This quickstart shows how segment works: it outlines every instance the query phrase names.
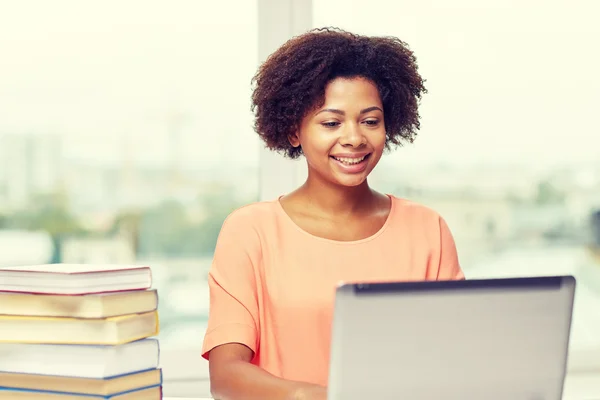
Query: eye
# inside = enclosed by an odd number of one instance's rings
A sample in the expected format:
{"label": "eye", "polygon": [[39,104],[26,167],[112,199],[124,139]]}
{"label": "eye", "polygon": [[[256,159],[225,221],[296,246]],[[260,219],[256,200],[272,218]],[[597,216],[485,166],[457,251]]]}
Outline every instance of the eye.
{"label": "eye", "polygon": [[367,120],[363,122],[365,123],[365,124],[369,126],[377,126],[379,124],[379,120]]}
{"label": "eye", "polygon": [[333,122],[324,122],[320,124],[328,128],[333,128],[339,125],[339,123],[335,121],[331,121]]}

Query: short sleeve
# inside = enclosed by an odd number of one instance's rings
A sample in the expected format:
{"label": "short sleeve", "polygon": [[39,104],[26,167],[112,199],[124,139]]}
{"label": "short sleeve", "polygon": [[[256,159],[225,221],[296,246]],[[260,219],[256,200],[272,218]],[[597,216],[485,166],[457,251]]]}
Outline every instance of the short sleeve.
{"label": "short sleeve", "polygon": [[458,254],[454,238],[445,220],[441,216],[439,219],[440,245],[440,250],[438,274],[437,280],[461,280],[466,279],[459,263]]}
{"label": "short sleeve", "polygon": [[212,264],[208,276],[208,281],[210,297],[208,325],[203,344],[202,356],[208,360],[210,351],[220,345],[230,343],[239,343],[247,346],[256,353],[258,345],[259,318],[257,288],[255,270],[260,258],[260,241],[257,233],[247,218],[241,218],[233,213],[225,221],[221,229],[216,245]]}

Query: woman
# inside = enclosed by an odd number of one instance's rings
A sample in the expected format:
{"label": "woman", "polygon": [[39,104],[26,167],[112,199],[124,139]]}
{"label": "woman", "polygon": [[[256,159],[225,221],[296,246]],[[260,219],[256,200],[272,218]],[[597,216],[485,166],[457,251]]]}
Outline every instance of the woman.
{"label": "woman", "polygon": [[304,155],[308,166],[308,179],[297,190],[273,200],[252,204],[232,212],[222,226],[209,276],[210,296],[210,316],[202,354],[209,361],[212,395],[220,399],[326,399],[332,312],[336,285],[342,281],[348,282],[463,279],[453,238],[444,220],[431,209],[391,195],[381,194],[370,188],[367,179],[385,150],[406,141],[412,142],[419,127],[418,101],[425,90],[413,53],[397,38],[365,37],[330,28],[312,31],[288,41],[262,65],[254,79],[253,108],[256,118],[255,129],[269,148],[294,158]]}

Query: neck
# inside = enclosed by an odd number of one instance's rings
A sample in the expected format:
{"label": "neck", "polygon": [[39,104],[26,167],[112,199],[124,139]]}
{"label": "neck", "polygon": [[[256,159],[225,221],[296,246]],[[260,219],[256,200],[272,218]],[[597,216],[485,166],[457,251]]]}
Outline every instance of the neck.
{"label": "neck", "polygon": [[357,186],[349,187],[334,185],[328,182],[324,182],[309,175],[308,180],[298,189],[306,196],[309,206],[325,214],[345,216],[358,213],[370,207],[376,198],[376,194],[371,189],[366,180],[361,184]]}

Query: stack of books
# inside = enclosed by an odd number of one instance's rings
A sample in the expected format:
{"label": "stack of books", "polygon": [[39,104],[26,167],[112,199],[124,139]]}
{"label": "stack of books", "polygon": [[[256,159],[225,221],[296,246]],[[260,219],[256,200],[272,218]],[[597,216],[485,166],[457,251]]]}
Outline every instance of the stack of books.
{"label": "stack of books", "polygon": [[100,399],[123,400],[160,400],[162,396],[162,372],[159,366],[159,342],[154,337],[159,331],[157,290],[152,289],[151,268],[144,266],[85,265],[71,264],[51,264],[0,269],[0,399],[31,400],[87,400]]}

